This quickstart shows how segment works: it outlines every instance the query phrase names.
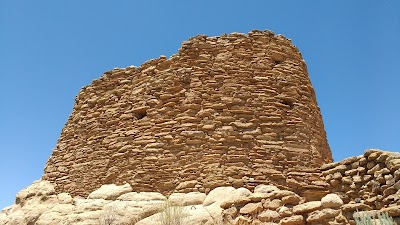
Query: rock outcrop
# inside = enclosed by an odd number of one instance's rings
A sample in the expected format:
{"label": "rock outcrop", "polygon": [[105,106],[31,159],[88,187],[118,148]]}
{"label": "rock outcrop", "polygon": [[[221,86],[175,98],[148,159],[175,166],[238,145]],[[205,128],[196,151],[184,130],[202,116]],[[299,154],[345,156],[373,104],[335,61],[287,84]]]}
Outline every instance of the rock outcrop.
{"label": "rock outcrop", "polygon": [[320,112],[305,64],[299,51],[288,39],[268,31],[253,31],[247,34],[234,33],[217,37],[197,36],[183,43],[178,53],[170,58],[162,57],[149,61],[138,67],[130,67],[108,71],[100,78],[82,89],[76,98],[73,110],[47,163],[43,179],[54,183],[57,193],[67,192],[74,196],[80,195],[85,197],[103,184],[130,184],[134,191],[155,191],[165,194],[176,192],[208,192],[216,187],[223,186],[245,187],[251,189],[260,184],[273,184],[279,187],[302,192],[314,188],[320,191],[318,167],[333,160],[327,142]]}
{"label": "rock outcrop", "polygon": [[[373,179],[362,179],[358,184],[364,189],[353,189],[360,192],[358,199],[353,199],[353,195],[335,186],[328,191],[332,192],[318,199],[310,200],[292,191],[281,189],[275,186],[262,184],[257,186],[251,191],[243,187],[237,188],[229,186],[215,188],[207,194],[199,192],[181,193],[174,193],[168,196],[155,192],[134,192],[129,184],[119,185],[110,184],[103,186],[89,194],[87,198],[73,197],[68,193],[56,193],[54,185],[44,180],[37,181],[17,194],[16,199],[16,204],[4,209],[0,214],[0,224],[5,225],[107,225],[117,224],[126,225],[143,225],[166,224],[161,222],[177,220],[189,225],[278,225],[313,225],[328,224],[332,225],[355,224],[354,216],[361,215],[367,211],[371,216],[380,213],[386,213],[393,218],[396,223],[400,225],[400,204],[399,200],[400,192],[400,174],[400,154],[376,150],[368,150],[361,156],[349,158],[339,162],[323,165],[322,169],[326,172],[336,168],[342,168],[344,175],[353,169],[339,166],[344,165],[349,165],[366,160],[365,166],[370,162],[384,162],[383,168],[374,172],[378,175]],[[392,190],[391,195],[376,193],[368,189],[370,182],[375,180],[379,181],[379,174],[384,168],[388,169],[393,176],[393,182],[379,186],[386,186],[383,191]],[[370,197],[375,196],[375,201],[371,203]],[[347,188],[349,184],[343,184],[341,188]],[[375,167],[370,165],[370,169]]]}

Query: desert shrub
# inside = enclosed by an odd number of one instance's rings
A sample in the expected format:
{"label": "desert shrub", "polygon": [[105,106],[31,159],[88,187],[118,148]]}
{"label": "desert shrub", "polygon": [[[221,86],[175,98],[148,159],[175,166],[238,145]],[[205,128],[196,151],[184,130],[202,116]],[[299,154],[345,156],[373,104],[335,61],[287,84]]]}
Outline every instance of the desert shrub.
{"label": "desert shrub", "polygon": [[187,215],[183,206],[179,205],[173,205],[170,201],[166,201],[163,205],[160,211],[158,220],[158,224],[163,225],[185,225],[185,222],[187,218]]}
{"label": "desert shrub", "polygon": [[[377,215],[376,213],[377,219],[371,213],[367,211],[361,212],[361,213],[357,211],[357,214],[354,214],[353,218],[355,219],[356,225],[378,225],[376,224],[383,225],[396,225],[392,217],[389,216],[388,213],[382,213],[378,212]],[[376,221],[379,221],[379,223],[376,223]]]}

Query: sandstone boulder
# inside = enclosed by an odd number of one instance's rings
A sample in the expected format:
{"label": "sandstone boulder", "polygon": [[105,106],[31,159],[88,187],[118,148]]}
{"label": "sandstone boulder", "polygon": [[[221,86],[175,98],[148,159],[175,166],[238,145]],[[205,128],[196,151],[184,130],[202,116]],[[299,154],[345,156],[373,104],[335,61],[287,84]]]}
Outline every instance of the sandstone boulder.
{"label": "sandstone boulder", "polygon": [[305,224],[304,217],[301,215],[295,215],[293,216],[284,218],[281,220],[280,221],[279,225],[303,225]]}
{"label": "sandstone boulder", "polygon": [[141,193],[133,192],[129,192],[118,197],[117,200],[126,201],[166,201],[167,199],[165,196],[160,193],[154,192],[139,192]]}
{"label": "sandstone boulder", "polygon": [[271,185],[265,185],[261,184],[261,185],[256,186],[254,190],[254,193],[270,193],[274,191],[279,191],[280,189],[275,186]]}
{"label": "sandstone boulder", "polygon": [[335,217],[339,215],[340,211],[341,210],[336,210],[328,208],[324,209],[311,212],[308,216],[306,220],[306,221],[310,223],[319,222],[325,222],[329,219],[335,218]]}
{"label": "sandstone boulder", "polygon": [[111,200],[115,200],[121,195],[132,191],[132,187],[128,184],[123,184],[125,185],[118,186],[114,184],[105,184],[107,185],[103,185],[98,189],[89,194],[88,198],[91,199],[98,199]]}
{"label": "sandstone boulder", "polygon": [[[218,203],[220,206],[223,202],[224,207],[229,204],[232,203],[238,203],[236,202],[244,203],[243,199],[248,199],[248,196],[252,195],[251,194],[251,193],[248,189],[244,188],[240,188],[236,189],[233,187],[217,187],[208,194],[203,203],[204,206],[208,206],[214,203]],[[228,202],[228,204],[225,203]]]}
{"label": "sandstone boulder", "polygon": [[193,205],[191,206],[171,206],[171,208],[166,208],[159,210],[161,211],[136,223],[136,225],[146,225],[163,224],[167,224],[167,221],[171,221],[171,224],[181,224],[200,225],[209,224],[211,225],[213,221],[222,218],[216,217],[212,217],[210,211],[213,212],[212,207],[206,207],[202,205]]}
{"label": "sandstone boulder", "polygon": [[363,203],[348,203],[350,204],[345,204],[340,207],[340,209],[347,212],[348,211],[353,212],[358,210],[359,211],[368,211],[373,209],[370,206]]}
{"label": "sandstone boulder", "polygon": [[379,211],[384,212],[388,213],[389,216],[396,217],[400,217],[400,204],[398,205],[386,208],[383,208]]}
{"label": "sandstone boulder", "polygon": [[256,217],[261,221],[264,222],[273,222],[278,220],[280,216],[278,212],[271,210],[266,210],[262,212]]}
{"label": "sandstone boulder", "polygon": [[321,201],[310,201],[312,202],[308,202],[298,205],[294,206],[293,208],[293,212],[297,214],[306,213],[314,211],[320,209],[322,206]]}
{"label": "sandstone boulder", "polygon": [[16,196],[16,204],[19,204],[24,202],[31,197],[36,196],[48,196],[55,193],[55,189],[53,185],[48,181],[44,180],[39,180],[35,181],[29,186],[20,191]]}
{"label": "sandstone boulder", "polygon": [[206,195],[205,193],[195,192],[191,192],[189,193],[174,193],[169,196],[168,201],[169,201],[174,205],[185,206],[194,205],[198,205],[203,204],[204,201],[206,197]]}
{"label": "sandstone boulder", "polygon": [[242,214],[255,214],[263,210],[263,206],[262,206],[261,202],[257,203],[249,203],[242,207],[239,212]]}
{"label": "sandstone boulder", "polygon": [[329,194],[327,195],[321,199],[321,203],[324,208],[338,208],[344,204],[341,198],[336,194]]}

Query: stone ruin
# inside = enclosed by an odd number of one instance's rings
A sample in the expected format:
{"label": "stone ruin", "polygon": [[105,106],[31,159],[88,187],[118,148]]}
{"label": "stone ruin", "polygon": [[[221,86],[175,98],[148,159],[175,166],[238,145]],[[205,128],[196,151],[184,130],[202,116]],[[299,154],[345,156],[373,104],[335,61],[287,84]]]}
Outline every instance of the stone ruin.
{"label": "stone ruin", "polygon": [[332,162],[332,156],[327,142],[321,115],[313,88],[309,78],[306,65],[298,49],[286,38],[268,31],[253,31],[247,34],[234,33],[217,37],[196,36],[183,43],[177,54],[168,59],[164,56],[149,61],[138,67],[118,68],[105,72],[101,78],[82,88],[75,100],[73,110],[47,163],[43,179],[55,183],[57,192],[66,192],[76,195],[86,196],[104,184],[120,184],[129,183],[135,191],[155,191],[164,193],[197,191],[207,193],[213,188],[222,186],[245,187],[251,189],[260,184],[270,184],[303,192],[307,190],[321,189],[318,169],[322,164]]}
{"label": "stone ruin", "polygon": [[178,53],[170,58],[162,57],[146,62],[142,66],[108,71],[98,80],[83,88],[76,98],[73,110],[47,163],[43,177],[17,194],[15,204],[2,210],[0,216],[0,225],[103,225],[107,224],[134,225],[158,225],[166,202],[184,209],[186,225],[356,225],[355,217],[365,215],[365,210],[372,215],[386,213],[393,218],[393,224],[400,224],[400,153],[369,149],[362,155],[347,158],[339,162],[333,162],[313,88],[308,76],[306,66],[297,48],[287,39],[268,31],[252,31],[246,35],[235,33],[218,37],[197,36],[184,43]]}

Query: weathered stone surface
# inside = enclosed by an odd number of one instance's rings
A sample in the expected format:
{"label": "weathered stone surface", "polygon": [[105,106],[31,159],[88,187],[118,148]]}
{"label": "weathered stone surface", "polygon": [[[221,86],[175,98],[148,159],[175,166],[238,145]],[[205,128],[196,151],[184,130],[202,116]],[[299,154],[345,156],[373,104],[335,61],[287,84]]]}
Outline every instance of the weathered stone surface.
{"label": "weathered stone surface", "polygon": [[312,222],[325,221],[325,223],[327,219],[331,219],[339,215],[340,211],[341,210],[336,210],[328,208],[320,210],[316,211],[315,211],[309,214],[306,220],[306,221],[312,223]]}
{"label": "weathered stone surface", "polygon": [[66,193],[61,193],[57,195],[58,201],[62,204],[69,204],[73,203],[73,199],[70,194]]}
{"label": "weathered stone surface", "polygon": [[274,191],[279,191],[280,189],[275,186],[271,185],[265,185],[261,184],[261,185],[256,186],[254,190],[254,193],[270,193]]}
{"label": "weathered stone surface", "polygon": [[262,206],[261,202],[257,203],[249,203],[242,207],[239,212],[242,214],[255,214],[263,210],[263,206]]}
{"label": "weathered stone surface", "polygon": [[399,205],[386,208],[383,208],[379,211],[388,213],[389,216],[395,217],[399,217],[400,215],[400,203]]}
{"label": "weathered stone surface", "polygon": [[[86,197],[104,184],[120,184],[129,183],[136,192],[159,192],[165,195],[175,191],[184,192],[207,192],[219,186],[245,187],[251,190],[258,184],[272,184],[287,188],[286,175],[289,169],[300,171],[318,167],[332,160],[315,94],[308,76],[306,66],[300,53],[290,40],[269,31],[253,31],[246,34],[234,33],[218,37],[196,36],[183,43],[178,53],[169,58],[163,57],[151,60],[138,67],[115,68],[82,89],[76,98],[73,110],[47,163],[43,179],[55,184],[57,193],[63,192]],[[311,183],[315,177],[305,177],[301,182]]]}
{"label": "weathered stone surface", "polygon": [[373,209],[369,206],[363,203],[348,203],[350,204],[345,204],[341,206],[341,210],[346,211],[352,211],[350,212],[358,210],[359,211],[367,210],[371,210]]}
{"label": "weathered stone surface", "polygon": [[294,206],[293,208],[293,212],[297,214],[306,213],[314,211],[320,209],[322,206],[321,201],[310,201],[312,202],[308,202],[298,205]]}
{"label": "weathered stone surface", "polygon": [[250,201],[248,197],[251,193],[248,189],[242,188],[236,189],[232,187],[218,187],[213,190],[208,194],[203,203],[204,206],[208,206],[212,204],[216,203],[219,205],[223,205],[220,207],[224,208],[228,208],[230,205],[239,203],[241,204],[245,204]]}
{"label": "weathered stone surface", "polygon": [[44,180],[39,180],[35,181],[29,186],[17,193],[16,198],[16,204],[24,203],[26,201],[30,198],[32,197],[39,196],[45,196],[50,195],[55,193],[55,189],[53,185],[48,181]]}
{"label": "weathered stone surface", "polygon": [[338,208],[344,204],[341,198],[336,194],[329,194],[327,195],[321,199],[321,203],[324,208]]}
{"label": "weathered stone surface", "polygon": [[278,220],[280,216],[278,212],[271,210],[266,210],[264,211],[257,216],[258,219],[263,222],[274,222]]}
{"label": "weathered stone surface", "polygon": [[304,217],[301,215],[293,215],[295,216],[287,217],[282,219],[279,224],[282,225],[304,225],[305,223]]}
{"label": "weathered stone surface", "polygon": [[282,199],[282,204],[286,204],[297,205],[301,200],[300,196],[296,195],[290,195],[288,196],[284,196]]}
{"label": "weathered stone surface", "polygon": [[115,200],[120,196],[124,194],[132,191],[132,187],[128,184],[118,186],[114,184],[111,184],[107,185],[103,185],[97,190],[89,194],[88,198],[91,199],[100,199],[111,200]]}
{"label": "weathered stone surface", "polygon": [[126,201],[166,201],[167,199],[165,196],[160,193],[154,192],[143,192],[139,193],[135,192],[129,192],[118,197],[117,200]]}
{"label": "weathered stone surface", "polygon": [[281,217],[285,217],[292,216],[293,214],[293,208],[289,208],[285,206],[281,206],[283,207],[279,207],[278,212],[281,216]]}
{"label": "weathered stone surface", "polygon": [[206,195],[205,193],[195,192],[191,192],[189,193],[174,193],[170,195],[168,199],[172,204],[181,206],[196,205],[202,205],[206,197]]}
{"label": "weathered stone surface", "polygon": [[60,205],[56,205],[52,208],[46,211],[41,214],[36,222],[37,225],[48,225],[61,224],[65,219],[67,215],[72,214],[74,210],[74,206],[70,204],[58,204]]}
{"label": "weathered stone surface", "polygon": [[263,205],[264,208],[269,209],[274,209],[274,210],[278,208],[282,205],[282,201],[280,199],[276,199],[270,200],[272,199],[266,199]]}

